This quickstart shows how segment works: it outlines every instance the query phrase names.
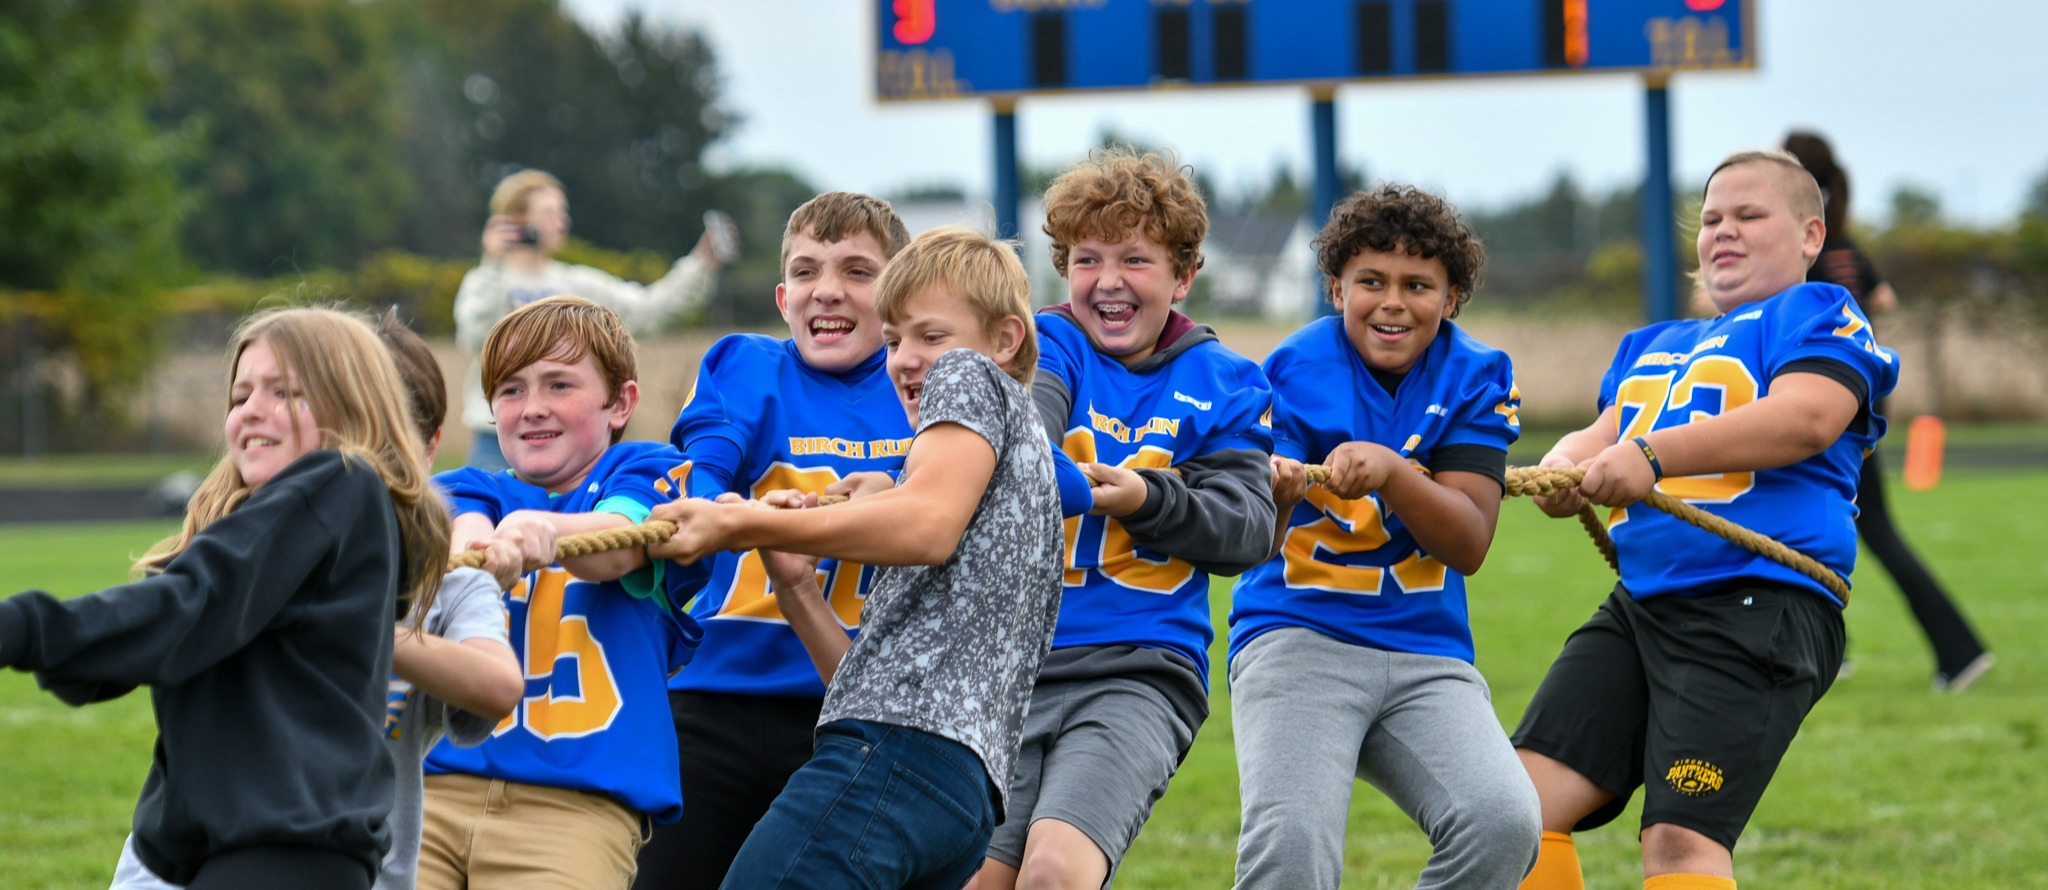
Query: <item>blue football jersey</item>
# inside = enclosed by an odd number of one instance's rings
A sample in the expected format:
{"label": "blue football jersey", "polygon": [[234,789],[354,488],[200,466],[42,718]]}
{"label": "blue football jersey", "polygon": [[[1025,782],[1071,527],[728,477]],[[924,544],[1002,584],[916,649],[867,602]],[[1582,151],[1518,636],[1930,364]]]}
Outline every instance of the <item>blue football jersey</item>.
{"label": "blue football jersey", "polygon": [[[856,471],[900,471],[913,434],[884,366],[882,352],[837,375],[812,368],[802,359],[793,342],[754,334],[736,334],[720,339],[705,356],[693,389],[673,429],[670,439],[695,461],[688,488],[691,496],[710,497],[729,491],[752,497],[780,488],[822,493],[827,486]],[[697,660],[669,682],[672,689],[761,695],[823,697],[825,689],[807,652],[781,612],[758,552],[720,553],[712,561],[710,578],[690,609],[706,635]],[[861,564],[823,559],[818,580],[850,636],[856,631],[874,570]]]}
{"label": "blue football jersey", "polygon": [[[1389,651],[1474,660],[1463,577],[1420,549],[1410,529],[1373,494],[1352,501],[1313,485],[1304,500],[1283,518],[1289,528],[1280,554],[1241,576],[1233,592],[1229,650],[1231,657],[1260,634],[1283,627],[1304,627],[1347,643]],[[1275,453],[1307,463],[1321,463],[1337,446],[1354,440],[1381,444],[1422,468],[1445,446],[1471,445],[1504,450],[1519,437],[1519,397],[1509,356],[1474,339],[1448,320],[1390,396],[1373,375],[1346,335],[1340,316],[1315,320],[1286,339],[1268,357],[1263,368],[1273,384]]]}
{"label": "blue football jersey", "polygon": [[[1883,435],[1885,424],[1874,403],[1896,386],[1898,355],[1875,342],[1866,318],[1847,290],[1831,284],[1802,284],[1714,319],[1671,321],[1648,326],[1625,336],[1601,385],[1599,408],[1619,407],[1619,440],[1712,417],[1768,396],[1773,378],[1794,361],[1824,359],[1846,364],[1867,383],[1869,422],[1853,425],[1822,453],[1783,468],[1663,479],[1657,489],[1783,543],[1847,578],[1856,559],[1855,496],[1864,453]],[[1609,530],[1618,551],[1623,585],[1637,598],[1698,592],[1742,578],[1787,583],[1836,599],[1814,580],[1644,504],[1609,512]]]}
{"label": "blue football jersey", "polygon": [[[1272,452],[1272,432],[1263,420],[1272,403],[1271,391],[1257,365],[1214,340],[1197,343],[1167,361],[1137,372],[1095,349],[1075,322],[1054,312],[1036,315],[1040,349],[1037,373],[1055,376],[1072,396],[1072,407],[1058,448],[1076,462],[1097,462],[1129,468],[1164,468],[1228,448]],[[1206,684],[1208,647],[1214,635],[1209,605],[1209,575],[1183,559],[1140,546],[1117,519],[1081,514],[1064,520],[1068,560],[1053,649],[1118,644],[1168,650],[1193,661]]]}
{"label": "blue football jersey", "polygon": [[[424,766],[428,774],[461,773],[535,785],[576,789],[608,795],[663,825],[680,817],[682,802],[676,743],[666,692],[667,677],[688,662],[698,634],[694,621],[669,609],[658,596],[633,596],[622,581],[597,583],[578,580],[556,565],[531,573],[506,593],[510,643],[526,677],[526,695],[483,744],[465,749],[443,740],[431,750]],[[642,518],[648,508],[671,499],[660,491],[685,478],[690,468],[684,457],[665,443],[627,442],[611,446],[576,490],[557,496],[510,475],[466,468],[436,476],[456,514],[481,513],[496,523],[515,510],[591,513],[600,508]],[[676,566],[657,564],[657,575]]]}

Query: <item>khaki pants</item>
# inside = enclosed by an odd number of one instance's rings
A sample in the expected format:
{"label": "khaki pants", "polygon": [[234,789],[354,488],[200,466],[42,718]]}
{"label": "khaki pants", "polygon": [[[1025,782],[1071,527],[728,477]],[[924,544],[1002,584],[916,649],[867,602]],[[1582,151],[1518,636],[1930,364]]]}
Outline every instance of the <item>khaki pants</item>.
{"label": "khaki pants", "polygon": [[498,888],[582,890],[589,888],[629,888],[636,871],[636,855],[646,836],[647,819],[606,796],[577,790],[513,783],[466,774],[427,775],[418,886],[422,890],[494,890]]}

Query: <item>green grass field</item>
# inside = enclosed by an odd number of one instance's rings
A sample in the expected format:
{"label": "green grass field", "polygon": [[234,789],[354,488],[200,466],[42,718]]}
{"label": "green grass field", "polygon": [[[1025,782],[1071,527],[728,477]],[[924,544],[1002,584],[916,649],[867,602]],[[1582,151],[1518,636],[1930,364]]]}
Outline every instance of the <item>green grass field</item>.
{"label": "green grass field", "polygon": [[[1940,697],[1930,692],[1931,660],[1899,596],[1879,570],[1861,573],[1848,619],[1856,675],[1837,685],[1810,718],[1737,852],[1738,875],[1751,888],[2031,887],[2048,868],[2048,784],[2034,773],[2048,728],[2040,690],[2048,679],[2048,589],[2031,548],[2048,538],[2048,472],[1957,470],[1932,492],[1890,491],[1908,536],[1958,597],[1999,656],[1999,666],[1964,696]],[[69,709],[36,689],[30,677],[0,674],[0,888],[104,888],[149,758],[153,729],[144,694],[83,709]],[[1510,503],[1486,570],[1472,581],[1472,605],[1480,657],[1504,724],[1514,722],[1564,636],[1595,608],[1612,579],[1574,523],[1547,521],[1526,503]],[[1228,701],[1219,670],[1212,715],[1181,773],[1126,861],[1119,888],[1225,887],[1231,878],[1238,814]],[[9,591],[37,586],[72,595],[124,580],[127,560],[173,527],[168,522],[0,528],[0,575]],[[1346,887],[1410,887],[1429,849],[1422,835],[1394,808],[1363,784],[1356,785],[1346,864]],[[1631,888],[1640,884],[1633,811],[1611,827],[1578,838],[1590,888]],[[1227,585],[1219,584],[1215,602],[1219,622],[1227,607]]]}

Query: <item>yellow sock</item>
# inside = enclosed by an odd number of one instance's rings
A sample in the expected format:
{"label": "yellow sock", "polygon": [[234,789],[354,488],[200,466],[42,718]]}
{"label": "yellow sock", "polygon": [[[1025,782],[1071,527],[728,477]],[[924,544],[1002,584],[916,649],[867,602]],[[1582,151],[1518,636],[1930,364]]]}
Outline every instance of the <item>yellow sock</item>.
{"label": "yellow sock", "polygon": [[1579,858],[1570,833],[1543,831],[1541,839],[1538,858],[1532,870],[1519,886],[1517,890],[1584,890],[1584,882]]}
{"label": "yellow sock", "polygon": [[1737,882],[1732,878],[1695,874],[1666,874],[1648,878],[1644,882],[1644,890],[1736,890]]}

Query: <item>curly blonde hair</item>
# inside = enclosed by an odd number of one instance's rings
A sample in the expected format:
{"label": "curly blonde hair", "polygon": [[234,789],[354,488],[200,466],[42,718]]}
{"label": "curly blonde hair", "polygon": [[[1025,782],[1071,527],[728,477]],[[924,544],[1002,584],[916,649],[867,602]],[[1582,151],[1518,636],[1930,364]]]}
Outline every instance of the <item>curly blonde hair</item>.
{"label": "curly blonde hair", "polygon": [[1046,220],[1042,230],[1052,239],[1051,258],[1060,276],[1067,276],[1070,246],[1091,237],[1110,243],[1124,240],[1138,230],[1168,250],[1176,279],[1202,267],[1203,259],[1200,249],[1209,227],[1205,201],[1192,181],[1192,167],[1178,164],[1176,158],[1120,146],[1093,151],[1088,159],[1064,172],[1049,187],[1044,198]]}

